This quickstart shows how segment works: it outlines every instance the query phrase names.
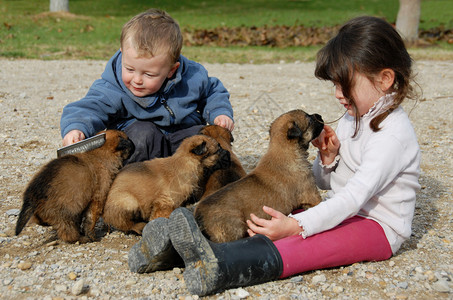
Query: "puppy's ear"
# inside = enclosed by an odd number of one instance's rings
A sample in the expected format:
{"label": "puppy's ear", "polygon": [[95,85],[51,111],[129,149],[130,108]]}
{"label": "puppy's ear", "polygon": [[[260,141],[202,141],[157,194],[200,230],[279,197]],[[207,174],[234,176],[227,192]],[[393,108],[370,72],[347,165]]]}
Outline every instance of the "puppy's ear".
{"label": "puppy's ear", "polygon": [[127,149],[128,141],[122,137],[120,135],[119,138],[118,136],[119,140],[119,141],[116,148],[116,151],[123,151]]}
{"label": "puppy's ear", "polygon": [[303,133],[301,129],[299,128],[295,122],[292,123],[292,126],[289,127],[287,133],[287,138],[289,139],[293,139],[302,137]]}
{"label": "puppy's ear", "polygon": [[198,145],[190,151],[196,155],[202,155],[206,153],[207,151],[206,142],[204,141],[199,145]]}

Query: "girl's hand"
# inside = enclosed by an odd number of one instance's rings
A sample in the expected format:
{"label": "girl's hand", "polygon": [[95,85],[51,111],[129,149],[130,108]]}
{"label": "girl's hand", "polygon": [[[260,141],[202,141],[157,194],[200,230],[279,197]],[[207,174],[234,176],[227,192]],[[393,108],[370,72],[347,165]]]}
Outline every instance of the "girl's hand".
{"label": "girl's hand", "polygon": [[247,224],[249,228],[247,231],[250,237],[256,234],[262,234],[264,235],[273,241],[293,235],[298,235],[302,230],[298,223],[295,219],[288,217],[280,212],[269,207],[263,205],[263,211],[272,217],[271,220],[264,219],[260,218],[253,214],[251,214],[251,220],[247,220]]}
{"label": "girl's hand", "polygon": [[312,141],[312,144],[319,149],[320,156],[321,160],[324,165],[328,165],[332,163],[338,154],[340,146],[340,142],[337,137],[335,132],[329,125],[324,125],[324,129],[318,137]]}
{"label": "girl's hand", "polygon": [[225,115],[218,115],[214,120],[214,124],[228,129],[230,131],[232,131],[234,128],[234,123],[232,119]]}
{"label": "girl's hand", "polygon": [[63,139],[63,146],[67,146],[73,144],[82,140],[86,138],[85,137],[84,133],[78,130],[73,130],[69,132],[68,132]]}

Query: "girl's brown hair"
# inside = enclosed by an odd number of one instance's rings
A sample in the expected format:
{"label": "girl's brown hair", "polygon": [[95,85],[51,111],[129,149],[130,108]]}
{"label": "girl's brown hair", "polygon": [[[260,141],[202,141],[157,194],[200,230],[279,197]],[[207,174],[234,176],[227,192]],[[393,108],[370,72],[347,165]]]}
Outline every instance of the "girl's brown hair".
{"label": "girl's brown hair", "polygon": [[[384,69],[389,68],[395,72],[395,80],[391,90],[395,92],[394,101],[388,110],[373,118],[370,124],[371,129],[376,132],[380,130],[379,126],[382,121],[407,98],[415,98],[415,93],[411,84],[412,78],[412,60],[406,49],[404,42],[394,27],[384,20],[369,16],[361,16],[353,19],[344,24],[337,35],[333,38],[318,52],[315,75],[319,79],[332,81],[341,87],[343,95],[353,107],[357,108],[352,95],[354,72],[358,72],[367,76],[370,81],[374,82],[374,76]],[[360,116],[355,108],[355,117],[356,127],[354,137],[359,132]]]}
{"label": "girl's brown hair", "polygon": [[127,22],[123,27],[121,35],[121,47],[123,47],[126,40],[130,39],[132,45],[140,56],[155,56],[157,51],[167,50],[172,63],[176,63],[179,58],[183,41],[182,35],[178,24],[173,18],[164,11],[157,9],[152,9],[137,15]]}

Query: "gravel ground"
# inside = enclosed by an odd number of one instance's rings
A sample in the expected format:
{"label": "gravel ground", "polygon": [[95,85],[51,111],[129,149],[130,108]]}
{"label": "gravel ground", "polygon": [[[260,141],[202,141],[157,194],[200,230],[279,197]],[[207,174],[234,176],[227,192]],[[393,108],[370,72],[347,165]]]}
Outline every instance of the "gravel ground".
{"label": "gravel ground", "polygon": [[[17,238],[13,232],[22,200],[22,194],[32,175],[45,163],[56,156],[56,150],[61,144],[59,121],[63,106],[84,96],[92,82],[100,76],[106,62],[98,61],[68,61],[0,60],[0,158],[0,202],[0,299],[79,299],[161,298],[198,299],[189,294],[185,287],[181,269],[139,275],[129,272],[127,262],[128,249],[140,238],[118,232],[104,233],[100,241],[83,245],[63,243],[55,239],[55,234],[49,227],[29,226]],[[210,297],[214,299],[237,299],[248,298],[271,299],[421,299],[436,298],[453,299],[452,228],[452,191],[453,61],[418,61],[418,81],[424,92],[422,100],[416,104],[408,102],[405,106],[417,132],[422,151],[421,190],[418,195],[412,235],[397,254],[388,261],[359,264],[307,273],[287,279],[249,287],[229,290]],[[249,171],[266,149],[268,141],[267,133],[270,122],[283,112],[296,108],[321,114],[325,121],[335,121],[343,111],[334,98],[332,85],[315,79],[313,75],[314,63],[283,63],[266,65],[205,64],[211,75],[220,78],[231,93],[231,100],[236,113],[235,150]],[[314,150],[310,149],[310,159],[314,159]]]}

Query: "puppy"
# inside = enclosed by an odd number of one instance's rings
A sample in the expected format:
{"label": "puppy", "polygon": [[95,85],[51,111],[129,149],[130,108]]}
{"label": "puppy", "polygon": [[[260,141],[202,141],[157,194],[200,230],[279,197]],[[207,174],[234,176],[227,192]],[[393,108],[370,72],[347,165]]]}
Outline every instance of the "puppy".
{"label": "puppy", "polygon": [[108,195],[103,216],[105,223],[125,232],[133,232],[140,234],[148,221],[161,217],[167,218],[174,209],[182,205],[189,199],[198,193],[210,174],[217,169],[229,167],[230,163],[230,156],[229,152],[221,148],[218,142],[212,138],[204,135],[195,135],[184,140],[172,156],[164,158],[156,158],[151,160],[127,165],[117,176]]}
{"label": "puppy", "polygon": [[[57,232],[58,237],[62,240],[70,243],[91,241],[95,239],[94,228],[96,223],[101,214],[110,187],[116,174],[122,166],[125,159],[129,158],[135,148],[124,132],[113,130],[106,130],[106,142],[99,148],[83,153],[66,155],[51,161],[47,164],[33,177],[24,193],[22,207],[16,225],[15,235],[19,235],[28,221],[33,216],[36,223],[53,227]],[[82,226],[86,232],[81,232]]]}
{"label": "puppy", "polygon": [[209,178],[206,184],[204,192],[200,199],[202,199],[213,193],[222,187],[243,177],[247,174],[246,173],[240,162],[239,158],[234,154],[232,147],[232,143],[234,139],[231,132],[227,129],[217,125],[209,125],[204,127],[200,130],[200,134],[204,134],[213,138],[219,143],[222,148],[230,152],[231,160],[231,166],[228,168],[215,171]]}
{"label": "puppy", "polygon": [[293,110],[280,116],[270,126],[270,140],[267,153],[262,157],[254,170],[244,177],[226,186],[199,202],[195,209],[195,218],[203,231],[213,242],[226,242],[236,240],[245,237],[247,228],[246,220],[250,218],[251,212],[262,218],[270,219],[270,217],[261,210],[264,205],[274,208],[284,214],[288,214],[297,208],[308,208],[316,205],[322,200],[315,184],[310,164],[307,159],[309,142],[320,134],[323,128],[323,122],[320,115],[309,115],[301,110]]}

